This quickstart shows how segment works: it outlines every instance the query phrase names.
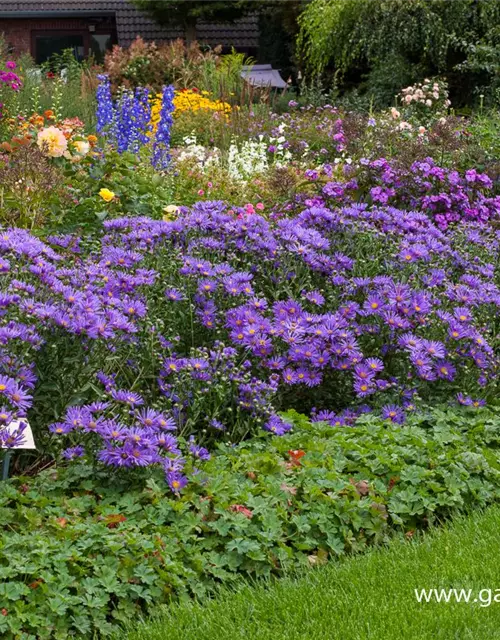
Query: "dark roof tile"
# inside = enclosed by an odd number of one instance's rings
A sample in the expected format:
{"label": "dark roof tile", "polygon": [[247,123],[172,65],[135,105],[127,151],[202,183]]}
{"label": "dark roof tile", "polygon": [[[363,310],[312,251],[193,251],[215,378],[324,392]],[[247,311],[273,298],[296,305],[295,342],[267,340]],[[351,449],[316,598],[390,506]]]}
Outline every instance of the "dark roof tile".
{"label": "dark roof tile", "polygon": [[[143,14],[127,0],[0,0],[0,13],[5,20],[5,13],[12,13],[13,19],[18,14],[30,12],[42,14],[46,12],[57,12],[62,14],[70,12],[89,11],[114,12],[116,17],[117,33],[119,43],[126,46],[132,42],[138,34],[146,40],[155,40],[159,41],[182,37],[183,33],[180,28],[172,27],[164,27],[157,24],[147,15]],[[198,36],[201,41],[213,45],[257,47],[258,41],[258,22],[256,16],[247,16],[231,24],[220,24],[200,22],[198,26]]]}

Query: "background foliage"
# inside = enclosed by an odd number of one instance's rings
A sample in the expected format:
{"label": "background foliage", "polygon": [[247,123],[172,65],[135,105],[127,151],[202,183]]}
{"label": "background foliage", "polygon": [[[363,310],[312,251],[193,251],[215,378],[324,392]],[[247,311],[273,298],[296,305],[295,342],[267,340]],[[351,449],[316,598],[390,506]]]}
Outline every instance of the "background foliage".
{"label": "background foliage", "polygon": [[490,86],[493,100],[497,86],[498,64],[497,44],[500,24],[500,4],[491,0],[397,0],[312,0],[299,18],[301,29],[299,44],[309,70],[313,74],[328,72],[344,89],[359,85],[380,104],[389,103],[399,88],[427,75],[445,74],[449,80],[452,98],[460,98],[462,103],[470,101],[474,96],[476,87]]}

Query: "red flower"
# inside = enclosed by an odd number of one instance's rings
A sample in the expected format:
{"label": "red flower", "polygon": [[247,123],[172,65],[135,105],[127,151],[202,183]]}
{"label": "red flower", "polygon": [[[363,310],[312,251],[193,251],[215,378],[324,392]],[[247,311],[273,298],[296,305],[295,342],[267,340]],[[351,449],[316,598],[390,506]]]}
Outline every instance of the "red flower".
{"label": "red flower", "polygon": [[253,515],[253,512],[249,509],[242,505],[231,505],[230,508],[231,511],[236,512],[243,514],[247,518],[251,519]]}
{"label": "red flower", "polygon": [[3,608],[0,612],[3,616],[7,616],[8,612],[7,609]]}
{"label": "red flower", "polygon": [[301,458],[305,455],[305,451],[301,450],[290,450],[289,449],[288,454],[293,465],[298,466],[302,463],[300,463]]}

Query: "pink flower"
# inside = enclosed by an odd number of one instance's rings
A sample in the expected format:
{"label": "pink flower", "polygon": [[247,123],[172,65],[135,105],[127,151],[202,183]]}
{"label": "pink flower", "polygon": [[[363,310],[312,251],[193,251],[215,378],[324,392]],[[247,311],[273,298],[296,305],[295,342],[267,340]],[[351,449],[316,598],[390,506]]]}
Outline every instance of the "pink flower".
{"label": "pink flower", "polygon": [[256,209],[260,211],[264,210],[264,204],[262,202],[258,202],[256,205]]}
{"label": "pink flower", "polygon": [[252,204],[249,203],[245,205],[245,212],[250,215],[255,213],[255,210]]}
{"label": "pink flower", "polygon": [[208,182],[207,186],[208,188],[212,188],[213,185],[212,182]]}
{"label": "pink flower", "polygon": [[13,61],[7,61],[5,65],[7,69],[8,69],[12,70],[16,68],[16,63]]}
{"label": "pink flower", "polygon": [[253,512],[249,509],[243,505],[235,504],[229,507],[231,511],[243,514],[243,515],[249,519],[251,519],[253,515]]}
{"label": "pink flower", "polygon": [[198,190],[197,194],[200,196],[203,196],[205,192],[203,191],[205,190],[202,189]]}

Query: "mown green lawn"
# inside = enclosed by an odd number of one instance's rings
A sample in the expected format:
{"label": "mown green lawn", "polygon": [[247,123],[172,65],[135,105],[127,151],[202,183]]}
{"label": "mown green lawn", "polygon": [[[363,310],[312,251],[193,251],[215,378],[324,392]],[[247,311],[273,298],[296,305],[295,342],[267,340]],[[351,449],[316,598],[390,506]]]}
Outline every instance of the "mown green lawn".
{"label": "mown green lawn", "polygon": [[[334,562],[295,578],[287,578],[266,585],[248,586],[236,592],[223,591],[218,598],[206,604],[186,603],[166,609],[162,617],[134,631],[128,636],[128,640],[320,640],[328,639],[357,640],[491,640],[500,639],[500,507],[495,507],[482,514],[478,513],[456,521],[453,525],[412,542],[396,541],[389,547],[340,562]],[[471,600],[478,599],[476,603],[417,603],[414,590],[423,588],[472,589]],[[491,605],[485,607],[490,595],[487,589],[491,590]]]}

